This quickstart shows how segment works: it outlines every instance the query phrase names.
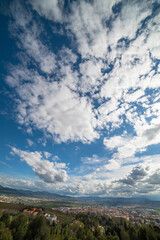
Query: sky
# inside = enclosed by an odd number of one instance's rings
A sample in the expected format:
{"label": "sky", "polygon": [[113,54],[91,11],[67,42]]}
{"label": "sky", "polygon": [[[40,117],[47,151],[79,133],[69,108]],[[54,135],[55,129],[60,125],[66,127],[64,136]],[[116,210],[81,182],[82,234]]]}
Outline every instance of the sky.
{"label": "sky", "polygon": [[0,7],[0,164],[0,185],[15,188],[45,191],[73,196],[128,197],[138,197],[145,196],[160,200],[160,58],[160,0],[54,0],[0,0]]}

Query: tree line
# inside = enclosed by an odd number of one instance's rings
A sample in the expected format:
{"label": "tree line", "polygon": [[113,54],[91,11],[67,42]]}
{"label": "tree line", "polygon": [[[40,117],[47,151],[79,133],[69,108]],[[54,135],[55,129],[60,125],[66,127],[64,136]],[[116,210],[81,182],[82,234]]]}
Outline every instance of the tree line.
{"label": "tree line", "polygon": [[50,225],[42,214],[40,214],[33,218],[29,218],[23,214],[16,216],[6,213],[4,213],[0,218],[0,240],[160,240],[160,228],[156,226],[152,225],[134,225],[124,219],[116,219],[105,216],[94,216],[87,214],[80,213],[76,215],[74,221],[69,222],[63,221],[62,223],[54,224]]}

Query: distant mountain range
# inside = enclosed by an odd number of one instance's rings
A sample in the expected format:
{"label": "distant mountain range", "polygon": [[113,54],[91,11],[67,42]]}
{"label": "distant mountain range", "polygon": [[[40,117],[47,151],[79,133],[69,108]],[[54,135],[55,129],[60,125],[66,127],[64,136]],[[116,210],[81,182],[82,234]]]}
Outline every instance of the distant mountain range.
{"label": "distant mountain range", "polygon": [[156,200],[149,199],[143,196],[141,197],[132,197],[128,198],[118,197],[80,197],[79,200],[86,201],[86,200],[95,201],[101,203],[102,206],[116,207],[121,206],[136,206],[152,208],[152,207],[154,208],[155,207],[160,209],[160,201]]}
{"label": "distant mountain range", "polygon": [[99,204],[97,205],[108,206],[112,207],[111,206],[115,207],[122,206],[133,206],[137,205],[143,207],[151,207],[149,208],[155,207],[160,209],[160,201],[159,201],[148,199],[144,197],[138,197],[134,198],[134,197],[129,198],[115,197],[92,197],[94,196],[88,197],[72,197],[44,191],[34,191],[18,189],[14,189],[6,187],[4,187],[0,185],[0,195],[4,194],[12,196],[17,196],[36,197],[40,197],[53,198],[57,199],[57,201],[65,200],[70,201],[80,201],[88,203],[89,202],[94,202]]}
{"label": "distant mountain range", "polygon": [[14,189],[6,187],[4,187],[0,185],[0,194],[4,194],[18,196],[35,197],[45,197],[49,198],[64,199],[64,198],[69,200],[69,199],[71,200],[75,198],[73,197],[62,195],[60,195],[55,193],[51,193],[44,191],[34,191],[18,189]]}

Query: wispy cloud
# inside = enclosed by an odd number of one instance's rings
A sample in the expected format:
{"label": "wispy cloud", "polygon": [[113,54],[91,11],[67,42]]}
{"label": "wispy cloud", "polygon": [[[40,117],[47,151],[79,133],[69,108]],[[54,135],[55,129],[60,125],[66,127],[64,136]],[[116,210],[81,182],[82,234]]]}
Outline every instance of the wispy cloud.
{"label": "wispy cloud", "polygon": [[0,161],[0,165],[1,164],[7,167],[8,168],[13,168],[11,166],[4,161]]}
{"label": "wispy cloud", "polygon": [[27,142],[30,147],[31,147],[35,144],[34,143],[31,139],[27,139]]}

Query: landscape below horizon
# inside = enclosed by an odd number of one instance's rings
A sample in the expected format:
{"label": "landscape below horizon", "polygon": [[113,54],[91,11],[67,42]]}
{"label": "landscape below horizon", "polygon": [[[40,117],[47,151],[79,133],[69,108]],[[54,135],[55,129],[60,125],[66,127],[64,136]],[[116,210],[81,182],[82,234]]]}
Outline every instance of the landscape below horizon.
{"label": "landscape below horizon", "polygon": [[81,206],[92,206],[99,207],[97,206],[118,207],[124,207],[143,208],[143,209],[147,208],[160,210],[160,201],[159,201],[155,199],[149,199],[145,197],[134,198],[114,197],[96,197],[92,196],[88,197],[71,197],[69,196],[56,194],[43,191],[44,192],[38,191],[29,191],[21,189],[14,189],[1,186],[0,187],[0,202],[13,202],[35,205],[38,203],[43,206],[52,205],[52,207],[60,207],[58,208],[65,206],[65,207],[74,206],[76,207]]}
{"label": "landscape below horizon", "polygon": [[0,0],[0,130],[0,198],[3,202],[4,194],[11,194],[10,199],[20,199],[20,194],[25,199],[46,197],[46,204],[52,197],[57,200],[55,205],[64,204],[83,205],[85,201],[92,205],[94,203],[100,205],[135,205],[158,208],[160,201],[160,0],[36,0]]}

